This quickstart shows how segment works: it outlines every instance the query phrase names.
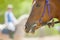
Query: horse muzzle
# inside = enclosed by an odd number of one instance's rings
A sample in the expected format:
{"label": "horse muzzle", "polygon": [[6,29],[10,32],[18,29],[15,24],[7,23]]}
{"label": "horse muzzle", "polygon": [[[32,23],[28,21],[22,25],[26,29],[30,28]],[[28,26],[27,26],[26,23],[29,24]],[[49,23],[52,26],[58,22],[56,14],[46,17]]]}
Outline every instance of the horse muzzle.
{"label": "horse muzzle", "polygon": [[38,24],[27,25],[26,23],[25,28],[25,32],[27,33],[32,32],[30,33],[35,33],[35,28],[37,25]]}
{"label": "horse muzzle", "polygon": [[30,25],[27,25],[26,23],[25,28],[25,32],[28,33],[29,33],[30,29]]}

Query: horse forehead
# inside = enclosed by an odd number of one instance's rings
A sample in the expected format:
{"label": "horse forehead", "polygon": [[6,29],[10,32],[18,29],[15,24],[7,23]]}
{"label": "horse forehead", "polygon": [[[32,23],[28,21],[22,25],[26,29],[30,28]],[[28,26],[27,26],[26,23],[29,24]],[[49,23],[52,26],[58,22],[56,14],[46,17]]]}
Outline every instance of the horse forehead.
{"label": "horse forehead", "polygon": [[44,1],[48,1],[46,0],[33,0],[33,4],[37,3],[35,2]]}

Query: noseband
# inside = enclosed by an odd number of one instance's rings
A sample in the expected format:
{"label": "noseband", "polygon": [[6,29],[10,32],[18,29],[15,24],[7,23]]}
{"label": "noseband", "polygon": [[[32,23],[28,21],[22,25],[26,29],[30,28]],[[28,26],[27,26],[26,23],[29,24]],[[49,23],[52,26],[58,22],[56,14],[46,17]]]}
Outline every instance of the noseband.
{"label": "noseband", "polygon": [[42,18],[44,17],[46,9],[46,5],[48,8],[48,15],[51,21],[52,18],[50,14],[50,9],[49,0],[44,1],[46,2],[44,8],[44,10],[41,17],[40,16],[39,22],[43,24],[47,24],[45,23],[43,23]]}

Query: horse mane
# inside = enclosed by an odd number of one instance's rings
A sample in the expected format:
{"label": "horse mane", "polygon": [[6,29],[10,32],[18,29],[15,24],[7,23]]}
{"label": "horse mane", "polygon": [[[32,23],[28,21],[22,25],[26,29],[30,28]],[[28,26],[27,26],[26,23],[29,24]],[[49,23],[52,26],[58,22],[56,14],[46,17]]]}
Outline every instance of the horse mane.
{"label": "horse mane", "polygon": [[18,23],[22,22],[20,21],[23,20],[29,17],[29,15],[27,14],[25,14],[21,16],[18,18]]}

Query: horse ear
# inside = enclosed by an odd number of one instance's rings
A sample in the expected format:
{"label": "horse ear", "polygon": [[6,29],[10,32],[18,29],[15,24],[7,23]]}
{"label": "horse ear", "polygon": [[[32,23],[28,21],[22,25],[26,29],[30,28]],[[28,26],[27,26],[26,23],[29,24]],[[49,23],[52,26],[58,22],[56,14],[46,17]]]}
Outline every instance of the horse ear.
{"label": "horse ear", "polygon": [[32,4],[33,3],[35,3],[33,2],[37,0],[33,0]]}

